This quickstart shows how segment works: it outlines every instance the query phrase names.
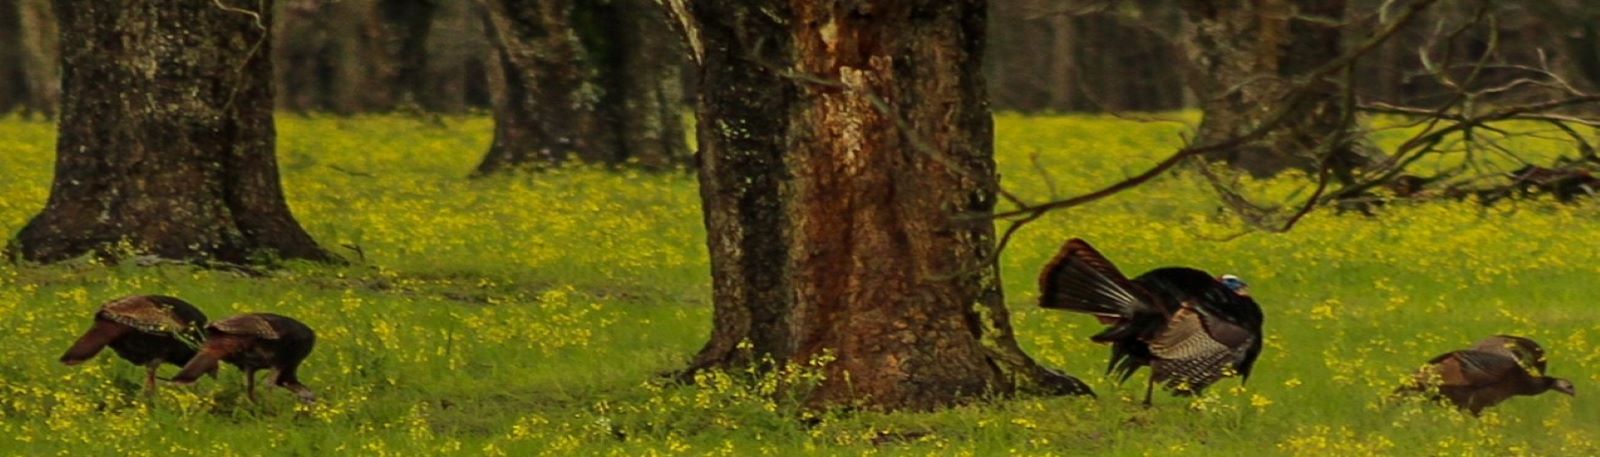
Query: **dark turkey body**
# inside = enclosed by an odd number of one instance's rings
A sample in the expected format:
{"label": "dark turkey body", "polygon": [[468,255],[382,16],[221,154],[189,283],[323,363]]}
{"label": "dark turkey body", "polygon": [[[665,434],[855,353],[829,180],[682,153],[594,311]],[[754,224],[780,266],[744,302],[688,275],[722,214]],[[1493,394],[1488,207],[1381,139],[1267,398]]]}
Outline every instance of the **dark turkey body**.
{"label": "dark turkey body", "polygon": [[270,369],[279,370],[274,382],[279,385],[297,382],[297,370],[300,363],[306,359],[313,350],[316,338],[313,330],[299,321],[284,317],[270,314],[262,314],[282,337],[276,340],[256,339],[251,347],[223,358],[224,361],[239,368],[247,373],[262,369]]}
{"label": "dark turkey body", "polygon": [[156,361],[174,365],[181,366],[189,360],[196,354],[197,350],[170,336],[139,332],[130,332],[114,340],[108,345],[118,356],[132,363],[139,365],[147,365]]}
{"label": "dark turkey body", "polygon": [[[1198,393],[1224,376],[1224,368],[1247,378],[1262,347],[1261,334],[1263,316],[1259,306],[1251,298],[1238,295],[1205,272],[1186,267],[1168,267],[1153,270],[1132,279],[1157,298],[1155,305],[1164,313],[1134,316],[1130,321],[1108,329],[1095,339],[1113,343],[1111,370],[1125,379],[1141,366],[1152,366],[1153,381],[1175,387],[1179,394]],[[1169,317],[1184,312],[1184,308],[1203,310],[1205,318],[1197,318],[1198,331],[1213,331],[1224,322],[1249,332],[1248,339],[1223,346],[1191,348],[1180,358],[1165,358],[1157,356],[1150,345],[1162,339],[1176,321]],[[1212,325],[1205,322],[1211,319],[1218,319]]]}

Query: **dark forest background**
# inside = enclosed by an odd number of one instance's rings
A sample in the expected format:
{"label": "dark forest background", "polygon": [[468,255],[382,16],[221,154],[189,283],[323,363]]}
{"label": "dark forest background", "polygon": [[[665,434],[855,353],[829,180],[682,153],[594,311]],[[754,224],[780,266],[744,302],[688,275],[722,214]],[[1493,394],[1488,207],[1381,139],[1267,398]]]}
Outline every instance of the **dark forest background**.
{"label": "dark forest background", "polygon": [[[284,0],[276,2],[272,52],[275,60],[276,103],[281,111],[349,114],[378,112],[459,113],[491,109],[496,62],[481,3],[463,0]],[[1182,18],[1176,0],[1107,1],[995,0],[990,15],[990,51],[984,64],[995,109],[1024,112],[1164,111],[1198,107],[1179,67],[1181,47],[1175,44]],[[1494,39],[1501,50],[1496,57],[1509,65],[1547,66],[1579,88],[1594,89],[1600,82],[1600,1],[1552,0],[1500,6],[1495,33],[1479,26],[1462,32],[1453,51],[1467,57],[1484,51]],[[56,25],[48,0],[0,0],[0,112],[53,115],[59,98]],[[1412,26],[1382,45],[1375,55],[1360,62],[1355,88],[1369,100],[1425,106],[1433,99],[1451,94],[1428,77],[1417,51],[1436,30]],[[643,11],[660,14],[644,0],[579,1],[578,30],[586,42],[604,41],[606,25],[627,19],[623,13]],[[1419,21],[1424,24],[1462,23],[1475,11],[1459,3],[1429,9]],[[1369,14],[1381,5],[1382,0],[1347,0],[1348,17]],[[675,43],[671,29],[644,29],[649,42]],[[1352,41],[1366,31],[1351,27],[1346,33]],[[682,83],[684,100],[693,96],[690,85]]]}

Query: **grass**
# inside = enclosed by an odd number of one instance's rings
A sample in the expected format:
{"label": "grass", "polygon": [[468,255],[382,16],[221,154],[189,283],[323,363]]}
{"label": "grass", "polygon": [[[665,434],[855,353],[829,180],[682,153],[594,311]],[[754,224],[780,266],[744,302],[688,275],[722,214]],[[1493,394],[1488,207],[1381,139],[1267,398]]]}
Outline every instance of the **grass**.
{"label": "grass", "polygon": [[[1292,233],[1233,236],[1243,228],[1197,180],[1180,175],[1094,205],[1054,214],[1023,231],[1003,259],[1005,283],[1022,344],[1037,358],[1085,378],[1101,398],[1022,398],[917,414],[826,414],[817,421],[798,421],[794,402],[763,393],[775,383],[805,381],[803,368],[746,383],[736,375],[705,378],[698,387],[660,387],[652,375],[681,366],[703,341],[709,326],[709,282],[694,180],[686,173],[653,174],[574,168],[534,176],[464,180],[489,138],[491,123],[481,118],[453,119],[442,127],[398,117],[284,118],[280,120],[280,161],[290,203],[300,220],[323,244],[361,261],[342,267],[297,264],[263,279],[176,267],[142,268],[75,263],[46,267],[0,266],[0,453],[15,455],[703,455],[994,455],[998,454],[1213,455],[1600,455],[1600,412],[1591,393],[1600,382],[1600,321],[1592,310],[1600,294],[1599,205],[1563,206],[1540,202],[1483,209],[1470,204],[1394,205],[1372,218],[1316,212]],[[1160,396],[1153,410],[1137,406],[1143,374],[1121,387],[1101,376],[1106,350],[1085,340],[1098,326],[1088,317],[1034,309],[1034,274],[1064,239],[1086,237],[1131,273],[1172,264],[1243,276],[1267,311],[1268,346],[1249,384],[1226,380],[1199,401]],[[308,408],[276,389],[258,406],[244,402],[240,375],[231,369],[192,388],[164,388],[152,402],[140,397],[141,369],[106,355],[80,367],[62,367],[54,359],[87,325],[96,304],[132,292],[173,294],[194,302],[214,318],[252,309],[294,315],[317,329],[321,339],[301,376],[324,400]],[[1028,158],[1036,153],[1062,195],[1101,186],[1154,162],[1178,142],[1182,127],[1093,117],[999,117],[996,145],[1006,186],[1032,200],[1047,199],[1051,187]],[[1583,396],[1516,398],[1478,419],[1422,402],[1383,404],[1382,397],[1427,358],[1501,331],[1534,337],[1549,348],[1552,374],[1573,379]],[[0,232],[15,233],[42,205],[48,194],[54,128],[45,123],[0,119]],[[1288,194],[1292,185],[1278,182],[1252,185],[1259,195]],[[1548,144],[1528,144],[1532,154],[1559,154]]]}

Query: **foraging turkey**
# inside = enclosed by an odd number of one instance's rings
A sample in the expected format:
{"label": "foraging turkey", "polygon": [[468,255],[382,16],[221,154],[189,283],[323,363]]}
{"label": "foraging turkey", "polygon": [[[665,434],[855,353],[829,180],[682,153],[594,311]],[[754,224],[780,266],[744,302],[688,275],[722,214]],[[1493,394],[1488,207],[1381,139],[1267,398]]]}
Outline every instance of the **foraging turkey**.
{"label": "foraging turkey", "polygon": [[262,369],[270,369],[273,374],[268,378],[273,384],[294,392],[299,399],[308,403],[314,401],[314,394],[297,379],[297,371],[300,365],[311,352],[315,342],[315,333],[306,325],[292,318],[269,313],[253,313],[233,316],[210,324],[206,328],[206,344],[172,381],[181,384],[193,383],[202,373],[216,370],[219,360],[235,365],[245,372],[247,381],[247,394],[251,401],[255,401],[255,372]]}
{"label": "foraging turkey", "polygon": [[193,305],[174,297],[157,295],[125,296],[103,304],[96,312],[93,325],[61,356],[60,362],[70,366],[82,363],[94,357],[106,346],[110,346],[117,355],[132,363],[146,367],[146,393],[154,393],[157,368],[164,363],[181,366],[195,355],[203,337],[201,330],[208,318]]}
{"label": "foraging turkey", "polygon": [[1543,375],[1546,365],[1543,348],[1530,339],[1506,335],[1497,335],[1478,342],[1473,349],[1453,351],[1433,358],[1414,377],[1410,385],[1400,388],[1401,393],[1429,392],[1434,399],[1446,398],[1459,408],[1468,410],[1475,415],[1514,396],[1522,395],[1533,396],[1552,390],[1575,397],[1575,389],[1570,380]]}
{"label": "foraging turkey", "polygon": [[1153,369],[1143,403],[1149,406],[1154,385],[1159,382],[1180,395],[1198,393],[1223,377],[1234,373],[1247,380],[1262,347],[1264,317],[1258,304],[1248,294],[1245,283],[1232,275],[1217,277],[1193,268],[1173,267],[1155,269],[1129,281],[1112,263],[1082,239],[1071,239],[1042,272],[1040,306],[1090,314],[1109,327],[1090,338],[1096,342],[1112,344],[1112,352],[1107,372],[1119,375],[1118,382],[1125,382],[1138,368],[1148,365]]}

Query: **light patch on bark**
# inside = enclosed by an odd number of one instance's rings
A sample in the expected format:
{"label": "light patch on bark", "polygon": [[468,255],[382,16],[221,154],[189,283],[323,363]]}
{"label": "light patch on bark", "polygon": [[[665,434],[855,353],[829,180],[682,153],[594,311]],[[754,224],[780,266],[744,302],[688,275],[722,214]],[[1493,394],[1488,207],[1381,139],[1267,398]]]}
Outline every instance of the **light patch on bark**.
{"label": "light patch on bark", "polygon": [[824,100],[825,112],[832,113],[829,123],[834,127],[830,129],[836,135],[832,141],[840,153],[840,162],[842,169],[848,175],[858,175],[866,165],[861,154],[868,140],[864,127],[863,119],[873,117],[871,102],[866,98],[871,96],[871,74],[860,69],[849,67],[839,67],[839,79],[848,89]]}
{"label": "light patch on bark", "polygon": [[825,45],[829,54],[836,54],[837,35],[838,27],[837,21],[830,17],[827,23],[819,28],[819,34],[821,39]]}

